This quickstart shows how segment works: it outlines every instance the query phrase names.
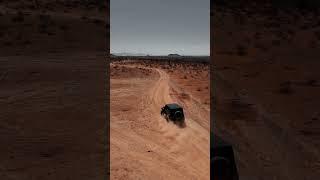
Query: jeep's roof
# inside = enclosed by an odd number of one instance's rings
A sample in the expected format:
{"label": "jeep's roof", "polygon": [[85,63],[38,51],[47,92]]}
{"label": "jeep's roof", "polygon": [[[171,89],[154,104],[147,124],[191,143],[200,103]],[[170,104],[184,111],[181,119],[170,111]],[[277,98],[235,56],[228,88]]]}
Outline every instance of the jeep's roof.
{"label": "jeep's roof", "polygon": [[170,109],[178,109],[182,108],[182,107],[175,103],[170,103],[172,104],[166,104],[166,106]]}

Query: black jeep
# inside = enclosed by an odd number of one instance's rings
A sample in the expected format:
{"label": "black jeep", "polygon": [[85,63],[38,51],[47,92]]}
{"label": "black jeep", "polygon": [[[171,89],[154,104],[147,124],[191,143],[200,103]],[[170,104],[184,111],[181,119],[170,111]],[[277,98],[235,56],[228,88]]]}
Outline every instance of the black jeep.
{"label": "black jeep", "polygon": [[161,109],[161,115],[164,116],[167,121],[172,120],[170,121],[177,122],[184,122],[185,118],[184,117],[183,108],[177,104],[175,103],[171,103],[173,104],[167,104],[163,107]]}

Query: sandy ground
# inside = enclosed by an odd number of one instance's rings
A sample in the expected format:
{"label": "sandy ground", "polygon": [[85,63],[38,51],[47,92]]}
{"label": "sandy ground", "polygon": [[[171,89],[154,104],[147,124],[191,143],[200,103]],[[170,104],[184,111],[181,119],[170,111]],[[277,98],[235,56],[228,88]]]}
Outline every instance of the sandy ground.
{"label": "sandy ground", "polygon": [[86,10],[86,6],[78,3],[61,1],[41,0],[41,7],[37,9],[33,7],[33,1],[5,1],[0,1],[0,114],[0,180],[18,180],[97,179],[103,179],[106,175],[105,131],[106,117],[106,73],[107,65],[105,56],[106,46],[106,32],[104,19],[106,15],[106,8],[99,12],[94,4],[92,10]]}
{"label": "sandy ground", "polygon": [[[102,179],[105,175],[104,129],[106,116],[105,85],[106,66],[104,53],[107,48],[109,25],[104,23],[109,8],[78,1],[68,1],[42,0],[39,9],[34,6],[33,1],[17,1],[3,0],[0,4],[0,88],[0,139],[2,143],[0,150],[0,179]],[[229,8],[216,9],[212,22],[212,34],[213,74],[211,78],[214,84],[212,104],[213,126],[215,132],[234,146],[239,173],[242,179],[298,179],[317,180],[320,175],[319,98],[319,19],[317,14],[288,13],[284,12],[276,13],[269,9],[252,8],[260,13],[250,13],[250,7],[233,10]],[[209,125],[209,103],[208,68],[182,65],[146,64],[139,64],[142,69],[135,69],[127,66],[119,65],[118,70],[113,67],[111,98],[112,121],[111,134],[116,138],[111,140],[111,176],[120,179],[138,179],[143,177],[162,178],[208,179],[209,173]],[[171,100],[181,103],[187,111],[187,127],[180,128],[160,118],[159,111],[161,104]],[[269,15],[263,14],[266,10],[270,11]]]}
{"label": "sandy ground", "polygon": [[[1,161],[0,172],[0,179],[12,180],[17,179],[101,179],[107,174],[103,171],[105,157],[104,148],[104,126],[105,122],[104,107],[104,89],[102,84],[99,88],[88,88],[88,86],[95,87],[99,83],[104,82],[103,74],[104,70],[99,62],[103,57],[84,55],[82,59],[77,55],[52,56],[27,58],[15,57],[0,57],[1,77],[1,90],[0,101],[1,111],[0,138],[2,145],[0,156]],[[70,61],[65,61],[66,57]]]}
{"label": "sandy ground", "polygon": [[214,89],[213,104],[213,122],[214,131],[220,136],[231,143],[234,147],[240,178],[245,179],[284,179],[297,180],[306,179],[315,180],[320,177],[320,122],[319,101],[320,97],[319,48],[318,34],[320,27],[317,23],[319,19],[316,14],[303,14],[297,11],[290,12],[280,11],[261,6],[249,7],[228,8],[217,6],[213,14],[211,25],[213,29],[212,33],[214,48],[212,48],[213,60],[213,71],[212,80]]}
{"label": "sandy ground", "polygon": [[[209,105],[203,106],[199,105],[199,99],[193,96],[192,92],[192,88],[181,88],[185,85],[181,79],[187,75],[192,83],[197,81],[189,77],[187,72],[193,71],[189,68],[179,72],[181,77],[175,76],[171,73],[173,69],[178,70],[178,68],[168,68],[164,65],[148,63],[120,62],[114,62],[111,66],[111,122],[110,126],[111,132],[110,136],[111,170],[111,179],[209,179],[209,127]],[[182,105],[185,111],[186,119],[186,127],[179,127],[171,122],[167,123],[165,119],[160,116],[160,109],[165,103],[177,102]],[[202,86],[208,87],[209,81],[209,76]],[[209,89],[204,92],[206,98],[209,98]]]}
{"label": "sandy ground", "polygon": [[[7,1],[5,0],[0,2],[0,19],[1,23],[0,28],[1,49],[0,50],[1,56],[9,55],[24,56],[46,55],[50,53],[75,54],[81,52],[108,52],[106,49],[108,38],[107,34],[109,19],[107,10],[107,6],[102,6],[103,8],[99,9],[100,6],[94,4],[89,6],[75,1],[70,1],[40,0],[40,8],[35,8],[33,1]],[[93,34],[90,36],[87,34]]]}

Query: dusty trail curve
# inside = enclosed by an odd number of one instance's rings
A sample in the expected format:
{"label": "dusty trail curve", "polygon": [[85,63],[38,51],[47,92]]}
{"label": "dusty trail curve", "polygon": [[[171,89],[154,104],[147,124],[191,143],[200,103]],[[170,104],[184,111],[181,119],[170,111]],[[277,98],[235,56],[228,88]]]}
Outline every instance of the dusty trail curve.
{"label": "dusty trail curve", "polygon": [[[122,161],[130,163],[139,161],[139,166],[145,170],[141,175],[136,174],[139,178],[166,179],[209,179],[209,128],[204,128],[199,122],[204,121],[207,125],[210,119],[203,119],[203,117],[209,117],[208,115],[200,116],[197,114],[190,116],[195,110],[188,110],[190,104],[194,104],[191,99],[183,104],[186,115],[186,127],[182,128],[172,123],[168,123],[160,115],[160,108],[167,103],[183,101],[177,97],[170,95],[170,91],[173,87],[171,85],[170,76],[163,70],[156,68],[150,68],[141,66],[127,65],[120,65],[126,68],[147,69],[159,73],[159,78],[152,82],[144,83],[143,79],[134,81],[141,86],[141,90],[145,93],[141,94],[141,99],[137,99],[139,112],[137,118],[133,120],[128,129],[123,133],[121,129],[112,126],[114,120],[116,124],[116,120],[111,117],[111,131],[116,131],[116,133],[111,133],[111,141],[116,141],[110,145],[112,150],[112,144],[117,144],[118,134],[122,134],[121,141],[128,141],[136,148],[132,151],[123,150],[125,154],[134,154],[135,157],[129,155],[128,159],[123,157]],[[153,153],[146,154],[147,156],[139,151],[140,146],[146,146],[151,147]],[[129,173],[127,179],[135,179]],[[111,175],[113,164],[111,156]],[[129,113],[125,118],[130,119]],[[203,110],[196,110],[198,112],[203,112]],[[122,151],[120,147],[117,151]],[[130,91],[130,89],[125,90]]]}

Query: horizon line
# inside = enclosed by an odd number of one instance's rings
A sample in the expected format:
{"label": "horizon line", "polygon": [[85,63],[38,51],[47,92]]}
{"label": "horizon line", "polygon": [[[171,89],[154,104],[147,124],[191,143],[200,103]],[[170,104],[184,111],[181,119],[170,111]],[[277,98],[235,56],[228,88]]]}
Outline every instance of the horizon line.
{"label": "horizon line", "polygon": [[[112,53],[113,55],[120,54],[128,54],[132,56],[167,56],[171,54],[174,55],[172,54],[176,54],[180,56],[210,56],[210,54],[182,54],[176,53],[160,54],[154,54],[142,53],[138,53],[122,52],[110,52],[110,56]],[[126,56],[124,55],[119,55],[122,56]]]}

